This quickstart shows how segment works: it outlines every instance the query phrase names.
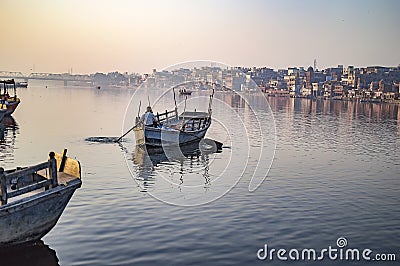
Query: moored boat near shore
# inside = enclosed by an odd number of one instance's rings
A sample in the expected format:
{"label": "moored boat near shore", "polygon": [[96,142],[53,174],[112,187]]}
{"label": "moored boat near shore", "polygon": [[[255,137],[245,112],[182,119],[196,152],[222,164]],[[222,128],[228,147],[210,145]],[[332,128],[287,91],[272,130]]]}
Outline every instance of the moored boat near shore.
{"label": "moored boat near shore", "polygon": [[[3,90],[2,92],[0,87],[0,104],[6,106],[7,110],[5,114],[5,115],[9,115],[13,114],[20,102],[20,99],[17,97],[16,86],[14,79],[10,79],[12,80],[4,80],[0,81],[0,82],[3,86]],[[13,87],[14,96],[11,97],[9,93],[9,87]]]}
{"label": "moored boat near shore", "polygon": [[16,87],[23,88],[27,88],[28,86],[28,82],[16,82]]}
{"label": "moored boat near shore", "polygon": [[62,155],[52,152],[49,153],[50,158],[47,162],[41,163],[33,166],[5,171],[3,168],[0,168],[0,195],[1,199],[0,204],[0,247],[16,245],[39,240],[51,230],[56,224],[66,206],[73,194],[75,190],[81,186],[81,168],[79,162],[66,156],[66,149]]}

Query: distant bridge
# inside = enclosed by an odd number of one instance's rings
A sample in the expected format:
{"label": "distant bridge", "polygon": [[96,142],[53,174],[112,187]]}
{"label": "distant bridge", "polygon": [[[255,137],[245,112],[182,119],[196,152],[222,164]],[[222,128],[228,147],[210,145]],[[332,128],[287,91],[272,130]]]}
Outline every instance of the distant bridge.
{"label": "distant bridge", "polygon": [[25,75],[20,72],[0,71],[0,79],[21,79],[27,82],[29,80],[51,80],[64,81],[64,85],[67,85],[68,80],[69,81],[82,82],[93,83],[94,79],[88,75],[73,75],[66,73],[59,74],[47,73],[32,73],[27,76]]}

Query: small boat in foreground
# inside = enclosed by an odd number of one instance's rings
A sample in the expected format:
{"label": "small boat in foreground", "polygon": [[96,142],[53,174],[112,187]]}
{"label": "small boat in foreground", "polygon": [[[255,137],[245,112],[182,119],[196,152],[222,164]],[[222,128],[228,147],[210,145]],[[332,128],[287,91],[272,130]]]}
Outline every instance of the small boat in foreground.
{"label": "small boat in foreground", "polygon": [[[175,109],[171,111],[166,111],[163,113],[154,115],[156,118],[156,123],[152,124],[147,124],[143,117],[141,118],[137,117],[136,120],[137,124],[134,128],[136,143],[140,145],[145,145],[148,147],[160,148],[168,146],[178,145],[182,145],[203,139],[207,131],[211,124],[212,108],[211,109],[214,90],[209,99],[208,112],[188,111],[184,110],[179,116],[175,100]],[[153,115],[150,107],[148,107],[148,111]],[[186,101],[185,103],[185,110],[186,108]]]}
{"label": "small boat in foreground", "polygon": [[56,224],[66,206],[76,189],[81,187],[81,168],[79,162],[66,156],[66,149],[63,154],[50,152],[48,161],[33,166],[5,171],[2,167],[0,170],[0,247],[16,245],[39,240],[51,230]]}
{"label": "small boat in foreground", "polygon": [[[0,104],[6,106],[7,110],[5,114],[6,115],[11,115],[15,110],[19,104],[21,100],[17,97],[16,88],[16,84],[13,78],[10,80],[6,80],[0,81],[3,85],[3,90],[2,92],[0,88]],[[12,98],[9,94],[9,86],[13,87],[14,95]]]}

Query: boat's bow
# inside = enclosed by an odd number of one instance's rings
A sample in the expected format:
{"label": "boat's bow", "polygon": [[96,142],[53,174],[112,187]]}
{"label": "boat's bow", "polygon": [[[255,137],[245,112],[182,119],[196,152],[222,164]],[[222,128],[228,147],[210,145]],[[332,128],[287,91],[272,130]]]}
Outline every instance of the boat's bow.
{"label": "boat's bow", "polygon": [[70,158],[66,157],[66,151],[62,155],[51,152],[49,161],[40,164],[25,168],[6,171],[0,167],[1,187],[0,192],[1,196],[0,217],[0,247],[19,244],[38,240],[46,234],[54,227],[73,194],[75,190],[81,186],[81,168],[79,162]]}

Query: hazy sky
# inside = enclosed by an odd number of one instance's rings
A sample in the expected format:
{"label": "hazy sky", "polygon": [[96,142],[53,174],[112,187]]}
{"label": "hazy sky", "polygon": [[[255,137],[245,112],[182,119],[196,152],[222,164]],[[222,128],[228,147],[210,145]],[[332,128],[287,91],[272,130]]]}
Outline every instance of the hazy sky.
{"label": "hazy sky", "polygon": [[184,61],[201,60],[212,60],[235,66],[266,66],[274,68],[286,68],[292,66],[311,66],[315,57],[319,68],[334,66],[338,64],[361,66],[372,65],[397,66],[400,62],[400,1],[337,0],[333,1],[292,0],[260,1],[253,0],[233,1],[206,0],[198,1],[156,1],[148,0],[144,1],[58,0],[0,0],[0,7],[0,70],[21,71],[25,73],[36,72],[67,72],[71,67],[74,73],[87,73],[116,71],[148,73],[152,68],[161,69]]}

